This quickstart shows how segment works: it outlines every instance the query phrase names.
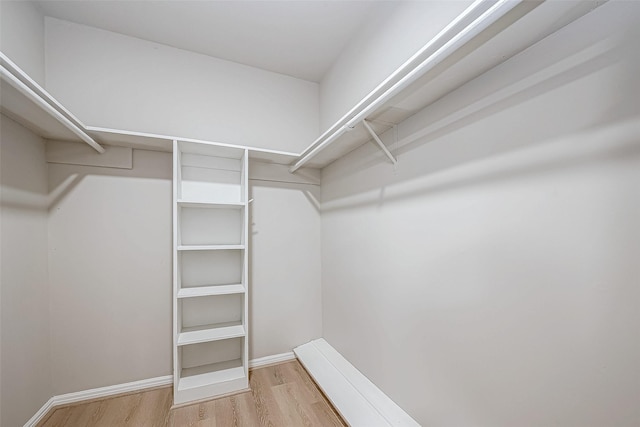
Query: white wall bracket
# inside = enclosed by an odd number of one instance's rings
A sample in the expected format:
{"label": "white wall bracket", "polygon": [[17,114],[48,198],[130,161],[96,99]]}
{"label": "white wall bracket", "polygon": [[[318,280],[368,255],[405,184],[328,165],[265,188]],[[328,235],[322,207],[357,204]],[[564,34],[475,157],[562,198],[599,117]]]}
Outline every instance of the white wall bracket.
{"label": "white wall bracket", "polygon": [[393,155],[387,148],[371,126],[367,120],[363,120],[362,122],[364,126],[371,135],[379,147],[391,161],[394,165],[397,164],[397,159]]}

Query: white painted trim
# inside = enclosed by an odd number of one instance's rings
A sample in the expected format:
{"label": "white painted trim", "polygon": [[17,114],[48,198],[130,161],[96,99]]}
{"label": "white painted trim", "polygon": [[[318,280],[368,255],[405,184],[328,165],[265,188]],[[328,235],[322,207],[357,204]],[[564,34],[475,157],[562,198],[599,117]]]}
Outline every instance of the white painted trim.
{"label": "white painted trim", "polygon": [[316,339],[293,350],[300,361],[340,414],[349,425],[355,427],[372,427],[376,426],[393,427],[415,427],[420,425],[323,339]]}
{"label": "white painted trim", "polygon": [[274,364],[281,363],[287,361],[296,359],[295,353],[291,352],[284,353],[253,359],[249,361],[249,369],[257,368]]}
{"label": "white painted trim", "polygon": [[121,384],[82,391],[55,396],[55,405],[60,405],[74,403],[86,400],[107,397],[119,394],[134,392],[157,387],[169,385],[173,384],[173,375],[158,377]]}
{"label": "white painted trim", "polygon": [[115,395],[140,391],[152,388],[171,385],[173,384],[173,375],[158,377],[121,384],[59,395],[51,397],[40,409],[23,427],[30,427],[35,426],[53,408],[57,406],[75,403],[87,400],[109,397]]}
{"label": "white painted trim", "polygon": [[49,412],[55,405],[54,402],[55,396],[47,401],[24,425],[24,427],[29,427],[36,426]]}

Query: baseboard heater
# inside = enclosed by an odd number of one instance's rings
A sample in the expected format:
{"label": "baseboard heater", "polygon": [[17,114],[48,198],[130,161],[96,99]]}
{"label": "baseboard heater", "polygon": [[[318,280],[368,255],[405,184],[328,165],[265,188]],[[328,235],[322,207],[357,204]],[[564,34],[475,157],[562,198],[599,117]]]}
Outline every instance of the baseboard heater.
{"label": "baseboard heater", "polygon": [[338,352],[323,339],[317,339],[294,349],[294,353],[345,421],[352,427],[410,427],[421,426],[351,364]]}

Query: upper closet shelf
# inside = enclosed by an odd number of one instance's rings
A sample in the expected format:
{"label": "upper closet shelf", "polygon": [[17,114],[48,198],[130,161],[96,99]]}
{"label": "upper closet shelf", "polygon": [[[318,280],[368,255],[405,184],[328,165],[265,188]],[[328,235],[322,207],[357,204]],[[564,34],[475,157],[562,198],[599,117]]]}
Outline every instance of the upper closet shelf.
{"label": "upper closet shelf", "polygon": [[171,152],[173,140],[208,144],[236,149],[245,149],[249,150],[249,158],[266,162],[280,164],[289,164],[299,155],[296,153],[287,152],[236,145],[204,140],[139,132],[114,129],[90,126],[87,126],[87,130],[101,141],[108,145],[129,147],[150,150]]}
{"label": "upper closet shelf", "polygon": [[[462,111],[450,112],[441,117],[428,114],[437,123],[412,129],[399,128],[394,138],[376,138],[409,118],[428,107],[463,85],[510,58],[604,3],[598,0],[575,2],[536,2],[520,0],[476,0],[470,6],[352,108],[300,154],[171,136],[82,125],[80,121],[18,67],[0,52],[1,89],[0,96],[2,112],[47,139],[83,141],[101,153],[105,150],[99,144],[172,152],[172,140],[192,142],[249,150],[249,158],[288,166],[291,173],[302,167],[322,168],[371,140],[387,145],[384,153],[395,163],[394,151],[453,121],[464,119],[476,111],[496,103],[521,89],[523,82],[512,82],[500,99],[494,94],[488,94]],[[369,129],[363,124],[366,119]]]}
{"label": "upper closet shelf", "polygon": [[97,143],[91,136],[86,133],[85,126],[44,89],[0,51],[0,111],[6,115],[44,138],[51,139],[82,142],[86,143],[100,153],[104,153],[104,148]]}
{"label": "upper closet shelf", "polygon": [[[303,151],[290,168],[291,173],[303,166],[321,168],[344,156],[365,143],[376,139],[363,123],[365,119],[375,134],[381,135],[483,73],[505,61],[602,4],[597,1],[571,2],[535,2],[519,0],[500,0],[496,1],[476,0],[461,14],[383,81]],[[425,129],[400,129],[387,137],[387,147],[393,151],[424,136]],[[451,121],[451,117],[433,117],[434,121],[443,122]],[[395,162],[393,152],[385,153],[391,162]],[[465,111],[453,113],[457,117],[464,116]]]}
{"label": "upper closet shelf", "polygon": [[249,158],[266,162],[287,165],[297,158],[298,153],[294,153],[214,142],[180,137],[90,126],[85,125],[50,94],[4,54],[0,51],[0,111],[4,114],[46,139],[86,143],[102,154],[106,150],[99,144],[172,152],[173,140],[200,143],[249,150]]}

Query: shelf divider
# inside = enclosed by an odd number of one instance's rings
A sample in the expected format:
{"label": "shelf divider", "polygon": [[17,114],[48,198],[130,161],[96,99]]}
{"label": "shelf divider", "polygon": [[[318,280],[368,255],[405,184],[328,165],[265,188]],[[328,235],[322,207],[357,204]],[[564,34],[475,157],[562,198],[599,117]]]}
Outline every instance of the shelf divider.
{"label": "shelf divider", "polygon": [[216,250],[241,250],[245,249],[245,245],[181,245],[177,247],[177,251],[195,251]]}
{"label": "shelf divider", "polygon": [[205,325],[196,327],[184,328],[182,332],[178,335],[177,345],[180,346],[236,338],[245,336],[245,330],[241,322],[230,322],[221,324]]}
{"label": "shelf divider", "polygon": [[178,206],[182,207],[193,208],[201,208],[240,209],[246,206],[247,203],[243,202],[236,202],[238,203],[230,202],[211,202],[207,201],[187,200],[183,200],[181,199],[177,201]]}
{"label": "shelf divider", "polygon": [[240,358],[235,360],[222,362],[190,368],[182,369],[180,378],[178,384],[178,390],[185,390],[194,388],[207,386],[213,384],[231,381],[245,378],[244,370]]}
{"label": "shelf divider", "polygon": [[177,299],[196,297],[212,296],[219,295],[240,294],[245,293],[246,290],[243,284],[230,284],[228,285],[218,285],[204,286],[188,287],[182,288],[177,292]]}

